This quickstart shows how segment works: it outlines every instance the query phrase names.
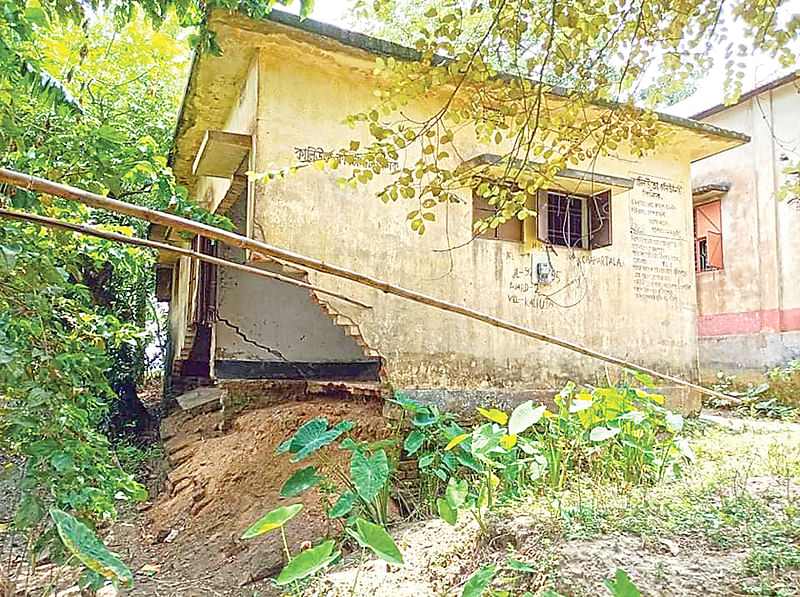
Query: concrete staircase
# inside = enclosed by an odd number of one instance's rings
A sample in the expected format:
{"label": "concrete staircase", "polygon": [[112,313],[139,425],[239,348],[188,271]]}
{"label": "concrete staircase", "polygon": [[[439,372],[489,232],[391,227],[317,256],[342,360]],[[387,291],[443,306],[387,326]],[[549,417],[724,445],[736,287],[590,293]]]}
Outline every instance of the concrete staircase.
{"label": "concrete staircase", "polygon": [[[333,321],[339,327],[343,330],[346,335],[353,339],[362,350],[366,358],[371,359],[381,358],[382,356],[378,350],[370,346],[362,336],[359,326],[350,316],[343,313],[331,303],[337,299],[309,290],[312,299]],[[276,273],[308,283],[309,279],[307,271],[282,262],[276,259],[257,256],[256,261],[262,263],[271,263],[276,265]]]}

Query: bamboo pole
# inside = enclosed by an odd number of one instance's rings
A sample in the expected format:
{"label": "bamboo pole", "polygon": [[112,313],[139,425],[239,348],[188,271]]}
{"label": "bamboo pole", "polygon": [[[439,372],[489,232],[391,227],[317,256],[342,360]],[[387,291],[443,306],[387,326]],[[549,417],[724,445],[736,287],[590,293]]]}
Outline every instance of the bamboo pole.
{"label": "bamboo pole", "polygon": [[525,336],[564,348],[573,352],[618,366],[639,371],[653,377],[695,390],[703,394],[717,397],[734,402],[741,402],[732,397],[675,376],[588,348],[573,342],[543,333],[487,314],[479,311],[391,284],[382,280],[331,264],[192,220],[106,197],[39,177],[0,168],[0,183],[7,183],[24,189],[57,196],[76,201],[92,207],[103,209],[146,220],[152,223],[195,233],[240,248],[249,250],[318,272],[349,280],[380,291],[447,312],[456,314]]}
{"label": "bamboo pole", "polygon": [[237,263],[191,250],[136,237],[131,237],[85,225],[81,225],[47,217],[10,210],[0,209],[0,217],[24,221],[43,226],[64,229],[77,233],[96,237],[108,240],[177,254],[193,258],[217,266],[229,268],[262,277],[282,282],[334,297],[362,308],[372,308],[372,306],[337,292],[327,290],[305,282],[253,267]]}

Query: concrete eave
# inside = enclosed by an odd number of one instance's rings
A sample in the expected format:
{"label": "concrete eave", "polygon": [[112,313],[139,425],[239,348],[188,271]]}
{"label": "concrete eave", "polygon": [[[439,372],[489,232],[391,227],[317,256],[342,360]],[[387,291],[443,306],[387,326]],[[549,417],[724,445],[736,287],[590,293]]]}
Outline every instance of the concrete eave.
{"label": "concrete eave", "polygon": [[[304,56],[323,57],[363,76],[371,76],[375,56],[390,56],[400,60],[419,60],[421,55],[417,50],[309,19],[302,20],[291,14],[275,11],[263,20],[254,20],[234,12],[214,10],[208,18],[208,26],[216,32],[218,41],[223,50],[222,56],[196,55],[193,60],[176,128],[170,162],[179,181],[192,189],[198,177],[192,172],[193,163],[207,130],[223,129],[230,108],[238,98],[249,67],[260,48],[273,48],[277,51],[294,51],[294,60]],[[659,113],[658,118],[664,131],[666,145],[678,147],[692,162],[749,142],[747,135],[687,119]],[[548,94],[555,100],[566,98],[569,92],[563,88],[553,87]],[[598,102],[597,109],[615,107],[613,103]],[[624,109],[641,110],[625,106],[617,106]]]}
{"label": "concrete eave", "polygon": [[731,187],[731,182],[725,182],[709,183],[693,188],[692,193],[692,199],[694,204],[701,204],[718,198],[727,193]]}

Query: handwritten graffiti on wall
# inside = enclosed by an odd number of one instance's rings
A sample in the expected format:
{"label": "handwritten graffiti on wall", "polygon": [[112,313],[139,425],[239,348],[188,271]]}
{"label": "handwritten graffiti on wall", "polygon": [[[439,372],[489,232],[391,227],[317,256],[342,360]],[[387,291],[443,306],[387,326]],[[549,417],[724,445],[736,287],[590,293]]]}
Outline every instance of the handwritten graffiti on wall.
{"label": "handwritten graffiti on wall", "polygon": [[682,248],[687,241],[684,214],[680,207],[687,200],[683,195],[683,186],[670,181],[651,176],[637,175],[634,179],[634,187],[629,205],[632,252],[632,264],[634,272],[633,291],[638,298],[654,301],[679,301],[682,292],[691,288],[688,266],[682,262]]}
{"label": "handwritten graffiti on wall", "polygon": [[[364,153],[351,153],[327,151],[321,147],[308,146],[304,147],[300,147],[294,146],[293,150],[298,161],[302,163],[309,163],[324,160],[335,159],[347,164],[363,167],[372,167],[378,163],[375,158]],[[399,170],[399,162],[388,160],[386,166],[391,172],[395,172]]]}

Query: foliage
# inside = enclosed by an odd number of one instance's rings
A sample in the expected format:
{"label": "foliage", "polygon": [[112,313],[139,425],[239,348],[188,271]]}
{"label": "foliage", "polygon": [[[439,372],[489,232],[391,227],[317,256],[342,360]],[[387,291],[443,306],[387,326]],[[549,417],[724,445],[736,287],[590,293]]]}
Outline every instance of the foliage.
{"label": "foliage", "polygon": [[275,529],[282,529],[286,523],[295,517],[303,508],[302,504],[292,504],[292,505],[278,507],[270,511],[261,518],[243,533],[241,539],[250,539],[261,535]]}
{"label": "foliage", "polygon": [[355,525],[346,529],[347,534],[353,538],[362,548],[369,549],[378,557],[390,563],[399,564],[404,564],[402,555],[396,544],[384,529],[385,528],[365,520],[359,517],[355,519]]}
{"label": "foliage", "polygon": [[133,586],[133,577],[129,569],[123,564],[121,560],[110,552],[90,528],[65,512],[56,508],[50,508],[50,514],[63,541],[68,550],[82,562],[87,568],[105,579],[110,579],[128,586]]}
{"label": "foliage", "polygon": [[[22,465],[22,479],[13,530],[24,533],[34,554],[48,549],[58,563],[68,556],[61,538],[44,517],[50,505],[92,524],[115,516],[118,500],[144,500],[145,489],[117,465],[113,447],[105,436],[110,429],[124,429],[126,415],[139,423],[145,411],[130,412],[131,401],[138,405],[135,387],[145,371],[144,348],[148,341],[144,326],[149,298],[153,291],[153,256],[148,251],[4,220],[0,227],[0,450]],[[166,163],[183,71],[189,60],[184,44],[174,39],[177,29],[172,23],[156,33],[139,20],[119,29],[100,13],[81,25],[58,21],[55,6],[0,1],[0,155],[5,166],[194,218],[227,225],[185,199],[187,192],[176,185]],[[54,198],[2,187],[0,204],[74,222],[95,224],[128,235],[146,235],[146,225]],[[20,81],[20,59],[33,66],[24,72],[41,74],[36,85]],[[123,461],[135,467],[138,456],[123,448]],[[86,573],[89,580],[102,581],[95,573]],[[129,399],[121,408],[118,395]]]}
{"label": "foliage", "polygon": [[[388,500],[391,487],[390,480],[391,464],[386,449],[394,443],[390,441],[386,442],[358,443],[349,437],[340,438],[355,426],[353,422],[341,422],[331,427],[326,418],[315,418],[302,425],[293,436],[279,446],[276,453],[291,453],[291,462],[298,462],[314,454],[319,464],[296,470],[284,484],[280,492],[282,497],[290,497],[302,494],[321,482],[323,488],[337,495],[336,502],[328,509],[328,514],[333,520],[350,515],[351,522],[357,515],[362,514],[374,522],[384,526],[388,523]],[[330,460],[321,449],[331,445],[339,439],[339,449],[351,452],[349,471],[345,470]]]}
{"label": "foliage", "polygon": [[[477,141],[501,156],[497,174],[478,190],[497,212],[476,224],[478,231],[532,215],[529,205],[538,190],[552,186],[558,171],[576,165],[592,170],[600,157],[621,153],[639,157],[655,150],[661,127],[653,107],[678,96],[687,82],[693,82],[710,65],[712,49],[724,47],[730,99],[741,94],[745,64],[734,55],[762,51],[786,66],[795,63],[794,43],[800,33],[800,19],[783,3],[737,0],[725,5],[694,0],[680,5],[649,0],[624,4],[612,1],[481,0],[469,3],[453,1],[361,0],[354,3],[354,14],[376,17],[366,28],[389,34],[417,50],[416,60],[377,57],[375,66],[377,103],[347,117],[347,124],[370,137],[366,144],[354,139],[327,162],[328,167],[352,166],[352,173],[339,179],[341,186],[367,184],[378,174],[390,179],[377,195],[385,202],[403,200],[409,204],[408,220],[413,230],[422,234],[451,204],[461,202],[461,189],[478,186],[471,172],[460,167],[462,158]],[[644,87],[648,89],[645,110],[633,108]],[[402,154],[404,166],[393,172],[388,165]]]}
{"label": "foliage", "polygon": [[334,551],[335,541],[328,540],[315,547],[303,551],[290,561],[281,571],[276,580],[276,584],[279,586],[287,585],[293,582],[302,580],[317,573],[332,564],[341,555],[339,551]]}
{"label": "foliage", "polygon": [[[404,443],[407,452],[420,453],[418,464],[423,475],[438,479],[438,490],[430,496],[440,517],[454,525],[460,511],[468,511],[484,530],[483,509],[492,508],[500,501],[516,499],[544,484],[555,490],[564,490],[569,484],[571,475],[585,472],[598,482],[610,482],[625,485],[654,483],[668,474],[679,475],[681,460],[692,456],[687,444],[678,437],[683,427],[683,417],[662,407],[663,397],[637,387],[627,377],[614,387],[579,390],[571,382],[554,398],[555,413],[530,401],[518,405],[510,415],[501,410],[478,408],[479,415],[488,421],[475,425],[469,430],[442,416],[435,406],[424,406],[401,396],[395,401],[410,413],[413,428]],[[653,386],[648,377],[631,372],[632,380]]]}
{"label": "foliage", "polygon": [[735,375],[726,375],[720,371],[717,375],[717,379],[711,388],[740,400],[743,404],[733,404],[721,398],[711,397],[705,399],[708,405],[716,407],[732,407],[733,412],[739,416],[766,417],[788,420],[800,419],[800,361],[792,360],[782,367],[775,367],[764,377],[764,381],[756,385],[739,381]]}

